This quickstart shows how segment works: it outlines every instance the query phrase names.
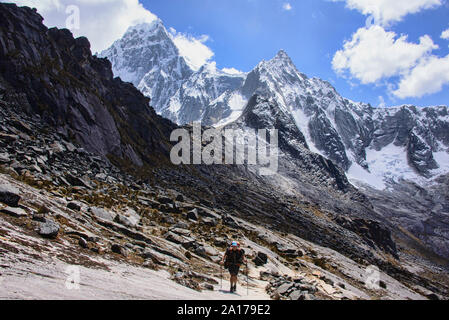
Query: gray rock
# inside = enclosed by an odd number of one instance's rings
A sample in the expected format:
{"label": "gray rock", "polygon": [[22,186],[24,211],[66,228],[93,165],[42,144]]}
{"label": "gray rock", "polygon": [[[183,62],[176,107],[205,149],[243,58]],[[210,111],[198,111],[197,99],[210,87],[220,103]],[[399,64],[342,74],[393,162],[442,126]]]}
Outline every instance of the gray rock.
{"label": "gray rock", "polygon": [[116,222],[126,226],[134,228],[137,227],[140,220],[140,216],[133,210],[129,210],[123,214],[117,214],[114,220]]}
{"label": "gray rock", "polygon": [[67,208],[68,208],[75,211],[81,211],[81,206],[78,204],[74,202],[70,202],[67,204]]}
{"label": "gray rock", "polygon": [[18,202],[20,201],[21,197],[19,193],[18,189],[8,184],[1,184],[0,187],[0,202],[7,204],[9,206],[14,207],[18,207]]}
{"label": "gray rock", "polygon": [[283,284],[277,288],[277,292],[281,295],[287,295],[287,294],[293,286],[293,284],[288,282]]}
{"label": "gray rock", "polygon": [[127,255],[127,250],[120,245],[118,244],[114,244],[111,246],[111,250],[112,252],[126,257]]}
{"label": "gray rock", "polygon": [[32,218],[33,221],[44,222],[46,221],[46,214],[44,213],[40,213],[34,212]]}
{"label": "gray rock", "polygon": [[166,265],[165,259],[164,259],[162,255],[152,250],[146,249],[141,255],[142,258],[147,259],[151,259],[153,263],[160,265]]}
{"label": "gray rock", "polygon": [[185,236],[189,237],[191,233],[190,230],[182,228],[171,228],[170,231],[179,235]]}
{"label": "gray rock", "polygon": [[261,252],[258,252],[257,255],[254,260],[253,260],[256,266],[260,266],[265,265],[268,261],[268,257],[265,253]]}
{"label": "gray rock", "polygon": [[157,198],[157,200],[159,203],[167,205],[167,204],[174,205],[174,203],[173,199],[170,198],[165,196],[161,196]]}
{"label": "gray rock", "polygon": [[291,292],[289,296],[290,300],[304,300],[303,295],[304,295],[301,291],[297,290],[294,290],[296,291]]}
{"label": "gray rock", "polygon": [[55,239],[58,235],[60,228],[59,224],[53,220],[51,219],[46,219],[45,222],[39,224],[39,227],[38,232],[41,236],[46,238]]}
{"label": "gray rock", "polygon": [[95,207],[91,207],[90,210],[93,215],[98,218],[108,221],[113,222],[116,216],[117,215],[113,213],[101,208]]}
{"label": "gray rock", "polygon": [[5,153],[0,153],[0,163],[8,163],[10,162],[10,158],[9,154]]}
{"label": "gray rock", "polygon": [[212,227],[214,227],[218,225],[218,221],[216,219],[212,218],[202,218],[202,223],[205,225]]}
{"label": "gray rock", "polygon": [[198,221],[198,214],[196,209],[195,209],[191,211],[190,211],[187,213],[187,217],[189,220]]}
{"label": "gray rock", "polygon": [[188,248],[192,246],[195,242],[196,241],[192,238],[179,235],[176,234],[172,232],[168,232],[165,237],[166,240],[172,242],[176,244],[179,244],[186,248]]}
{"label": "gray rock", "polygon": [[81,178],[70,174],[66,174],[65,178],[72,186],[83,187],[88,189],[92,189],[94,188],[92,183],[86,178]]}
{"label": "gray rock", "polygon": [[88,248],[88,243],[85,239],[81,237],[78,242],[79,245],[83,248]]}
{"label": "gray rock", "polygon": [[20,208],[7,207],[2,209],[1,208],[1,212],[17,218],[24,217],[25,217],[28,215],[26,211],[24,209]]}
{"label": "gray rock", "polygon": [[235,228],[239,228],[239,224],[229,215],[224,215],[222,218],[224,224],[230,227]]}
{"label": "gray rock", "polygon": [[213,285],[206,283],[204,283],[201,285],[202,289],[210,291],[214,291],[214,289]]}

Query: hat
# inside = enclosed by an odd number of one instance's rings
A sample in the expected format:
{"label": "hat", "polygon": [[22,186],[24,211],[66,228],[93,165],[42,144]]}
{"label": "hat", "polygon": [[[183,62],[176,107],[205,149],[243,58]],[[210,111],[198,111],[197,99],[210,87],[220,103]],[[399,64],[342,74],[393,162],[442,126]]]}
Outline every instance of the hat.
{"label": "hat", "polygon": [[237,241],[233,241],[231,244],[231,247],[238,247],[239,245]]}

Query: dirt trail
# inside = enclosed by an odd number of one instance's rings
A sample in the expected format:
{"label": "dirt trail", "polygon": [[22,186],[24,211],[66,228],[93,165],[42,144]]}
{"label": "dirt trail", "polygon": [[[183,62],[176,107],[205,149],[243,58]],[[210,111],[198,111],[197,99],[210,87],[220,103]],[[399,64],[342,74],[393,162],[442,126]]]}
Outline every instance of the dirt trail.
{"label": "dirt trail", "polygon": [[79,289],[70,289],[65,286],[70,272],[76,278],[77,271],[74,272],[71,266],[58,260],[51,262],[45,261],[23,261],[12,263],[1,256],[0,261],[0,299],[101,299],[139,299],[212,300],[259,300],[270,299],[264,291],[264,283],[257,281],[249,289],[249,295],[247,295],[246,278],[242,277],[238,294],[231,294],[225,291],[229,286],[228,281],[223,280],[223,289],[220,291],[220,284],[216,285],[213,291],[197,292],[174,282],[169,279],[169,273],[164,271],[157,271],[136,267],[121,263],[108,263],[109,271],[83,267],[79,267],[79,276],[80,282]]}

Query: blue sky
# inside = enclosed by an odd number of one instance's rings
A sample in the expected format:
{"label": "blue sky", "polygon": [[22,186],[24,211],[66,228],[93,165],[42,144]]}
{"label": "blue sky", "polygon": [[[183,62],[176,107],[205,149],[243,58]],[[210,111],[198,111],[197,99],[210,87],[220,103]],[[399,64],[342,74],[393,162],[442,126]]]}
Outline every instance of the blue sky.
{"label": "blue sky", "polygon": [[[311,77],[317,77],[330,81],[341,95],[350,99],[370,103],[374,106],[383,105],[389,106],[409,103],[420,106],[437,105],[449,105],[449,0],[211,0],[14,0],[18,5],[26,5],[37,8],[47,26],[67,27],[77,36],[87,36],[91,42],[93,51],[97,52],[105,49],[124,34],[128,27],[137,23],[153,21],[157,16],[163,21],[167,29],[174,28],[173,37],[182,54],[198,65],[207,60],[216,62],[219,68],[235,68],[246,72],[251,70],[263,59],[270,59],[282,48],[288,53],[300,71]],[[67,24],[68,18],[74,11],[79,17]]]}
{"label": "blue sky", "polygon": [[[350,40],[353,33],[366,25],[367,16],[358,11],[347,8],[346,3],[321,0],[290,0],[291,11],[283,8],[287,1],[273,0],[172,0],[168,1],[144,0],[142,4],[161,19],[167,27],[173,27],[179,32],[189,33],[195,36],[207,35],[211,38],[205,44],[212,49],[218,67],[233,67],[243,71],[250,71],[259,61],[273,57],[280,48],[286,50],[300,71],[310,76],[315,76],[330,81],[342,95],[353,100],[368,102],[375,106],[379,105],[381,95],[387,105],[410,103],[420,105],[449,104],[449,86],[445,85],[439,92],[426,95],[421,98],[409,97],[402,99],[390,94],[391,88],[400,79],[396,76],[382,79],[374,83],[364,84],[350,75],[338,76],[332,65],[334,54],[342,48],[345,40]],[[407,35],[409,42],[418,43],[421,36],[428,34],[439,48],[433,51],[434,56],[444,57],[449,54],[449,41],[440,38],[443,31],[449,28],[449,4],[443,3],[442,5],[405,16],[402,20],[391,24],[385,30]]]}

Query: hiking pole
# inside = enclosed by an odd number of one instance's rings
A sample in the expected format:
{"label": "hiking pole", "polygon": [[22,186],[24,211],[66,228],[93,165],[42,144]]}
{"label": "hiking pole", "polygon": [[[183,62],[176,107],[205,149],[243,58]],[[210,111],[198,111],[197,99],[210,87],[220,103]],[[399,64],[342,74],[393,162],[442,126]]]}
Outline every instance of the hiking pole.
{"label": "hiking pole", "polygon": [[246,260],[246,268],[247,284],[247,296],[249,296],[249,287],[248,272],[248,263]]}
{"label": "hiking pole", "polygon": [[222,287],[223,269],[223,265],[221,264],[220,264],[220,290],[224,289]]}

